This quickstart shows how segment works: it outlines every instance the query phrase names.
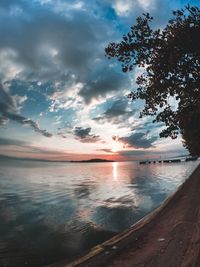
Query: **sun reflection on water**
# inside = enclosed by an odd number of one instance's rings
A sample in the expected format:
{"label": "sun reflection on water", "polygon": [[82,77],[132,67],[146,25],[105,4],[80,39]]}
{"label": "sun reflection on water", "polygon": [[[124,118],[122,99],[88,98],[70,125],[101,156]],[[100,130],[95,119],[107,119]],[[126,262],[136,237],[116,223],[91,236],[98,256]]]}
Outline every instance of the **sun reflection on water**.
{"label": "sun reflection on water", "polygon": [[113,170],[112,168],[113,176],[113,180],[118,180],[118,163],[117,162],[113,162],[112,164]]}

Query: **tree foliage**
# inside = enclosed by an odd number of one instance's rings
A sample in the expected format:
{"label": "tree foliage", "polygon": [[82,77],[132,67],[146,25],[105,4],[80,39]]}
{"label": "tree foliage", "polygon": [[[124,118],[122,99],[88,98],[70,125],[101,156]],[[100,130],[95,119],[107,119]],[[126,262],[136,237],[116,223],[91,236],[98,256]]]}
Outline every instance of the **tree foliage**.
{"label": "tree foliage", "polygon": [[[166,26],[163,30],[157,29],[156,30],[151,27],[152,18],[149,13],[145,14],[137,18],[136,23],[131,29],[128,34],[123,36],[123,40],[119,43],[111,43],[106,47],[105,51],[108,58],[117,58],[121,63],[123,72],[132,71],[135,65],[144,67],[145,71],[137,79],[138,89],[128,95],[133,100],[140,98],[146,102],[140,116],[149,115],[155,116],[154,122],[161,122],[165,123],[166,127],[160,134],[161,138],[170,136],[173,139],[177,137],[180,132],[183,137],[185,146],[192,155],[200,155],[200,9],[197,7],[192,7],[188,5],[184,9],[178,10],[173,12],[173,18],[169,20]],[[176,108],[170,103],[171,96],[176,100]]]}

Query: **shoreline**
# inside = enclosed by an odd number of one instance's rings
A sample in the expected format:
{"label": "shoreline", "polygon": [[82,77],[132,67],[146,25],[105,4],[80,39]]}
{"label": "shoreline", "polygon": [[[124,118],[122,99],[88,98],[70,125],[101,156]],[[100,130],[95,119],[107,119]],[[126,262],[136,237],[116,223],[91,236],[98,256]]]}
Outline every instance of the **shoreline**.
{"label": "shoreline", "polygon": [[148,266],[157,267],[199,267],[200,261],[200,163],[193,172],[178,189],[173,195],[166,199],[162,205],[154,211],[126,230],[101,244],[94,247],[85,255],[72,262],[67,264],[63,263],[53,264],[49,266],[62,267],[119,267],[123,266],[130,267]]}

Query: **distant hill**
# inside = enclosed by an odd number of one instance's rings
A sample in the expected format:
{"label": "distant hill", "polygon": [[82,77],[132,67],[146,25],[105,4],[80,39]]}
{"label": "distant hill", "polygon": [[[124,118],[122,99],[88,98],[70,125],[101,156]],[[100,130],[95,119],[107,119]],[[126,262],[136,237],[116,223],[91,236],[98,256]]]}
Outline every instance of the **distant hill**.
{"label": "distant hill", "polygon": [[69,162],[76,163],[91,163],[106,162],[115,162],[113,160],[109,160],[96,158],[96,159],[83,160],[77,161],[71,161]]}
{"label": "distant hill", "polygon": [[0,160],[21,160],[32,161],[49,162],[61,162],[65,163],[63,162],[79,163],[85,163],[89,162],[87,163],[103,162],[114,162],[113,160],[99,159],[100,158],[85,160],[75,161],[59,160],[44,159],[30,158],[20,158],[12,156],[2,155],[0,153]]}

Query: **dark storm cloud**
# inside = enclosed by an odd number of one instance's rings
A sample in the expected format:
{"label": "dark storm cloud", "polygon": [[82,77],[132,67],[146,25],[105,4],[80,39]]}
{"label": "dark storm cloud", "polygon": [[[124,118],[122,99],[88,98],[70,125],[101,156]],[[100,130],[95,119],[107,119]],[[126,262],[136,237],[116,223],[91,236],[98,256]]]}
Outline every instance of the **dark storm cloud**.
{"label": "dark storm cloud", "polygon": [[[3,1],[0,9],[2,6],[0,21],[0,36],[1,40],[0,47],[0,53],[2,52],[5,60],[9,61],[21,68],[20,73],[18,73],[18,79],[33,81],[60,81],[69,74],[72,73],[77,77],[77,81],[83,83],[84,87],[80,89],[79,95],[88,103],[94,98],[104,97],[107,93],[122,90],[128,82],[127,76],[111,67],[108,67],[109,63],[104,56],[104,51],[105,43],[107,43],[110,30],[107,23],[96,14],[85,9],[75,9],[63,10],[58,6],[73,4],[62,1],[54,3],[41,5],[34,2],[25,6],[24,1],[8,1],[10,2]],[[20,10],[21,14],[12,15],[9,11],[15,4]],[[66,90],[66,85],[59,90]],[[0,70],[0,76],[5,75]],[[86,7],[88,3],[83,3]],[[112,32],[112,36],[117,37]]]}
{"label": "dark storm cloud", "polygon": [[79,93],[84,99],[86,103],[90,103],[93,97],[97,99],[100,96],[105,96],[107,93],[112,92],[116,92],[120,90],[125,89],[128,87],[129,81],[127,76],[122,73],[118,72],[117,73],[114,69],[109,67],[105,65],[96,73],[94,77],[91,77],[87,82],[86,80],[85,86],[81,89]]}
{"label": "dark storm cloud", "polygon": [[[30,4],[29,9],[22,11],[21,16],[10,16],[6,13],[2,14],[1,20],[0,33],[1,40],[0,49],[13,49],[16,53],[18,63],[22,63],[26,68],[25,73],[31,77],[35,75],[39,77],[50,78],[59,76],[59,71],[65,72],[71,70],[75,71],[86,70],[93,59],[99,48],[98,43],[104,27],[99,21],[86,12],[76,11],[71,11],[69,16],[64,16],[44,7],[37,5],[37,8]],[[6,20],[7,21],[6,25],[2,22]],[[23,10],[23,5],[20,6]]]}
{"label": "dark storm cloud", "polygon": [[93,143],[97,142],[101,140],[100,137],[100,136],[92,134],[91,133],[91,127],[85,128],[79,127],[75,127],[74,132],[75,139],[76,139],[83,143]]}
{"label": "dark storm cloud", "polygon": [[[131,89],[128,75],[122,73],[119,66],[113,64],[104,57],[104,48],[110,42],[119,40],[128,27],[124,24],[131,25],[136,16],[140,15],[145,11],[141,8],[141,4],[147,1],[118,0],[88,1],[79,1],[83,4],[84,8],[67,8],[71,5],[78,4],[78,1],[52,0],[48,1],[36,0],[32,1],[22,0],[0,0],[0,80],[4,81],[15,78],[19,81],[24,81],[28,84],[34,81],[39,81],[43,85],[48,83],[52,85],[50,90],[44,88],[45,101],[53,100],[57,101],[58,108],[52,110],[52,112],[58,111],[64,105],[63,109],[67,109],[62,101],[70,100],[67,95],[68,90],[79,83],[82,85],[77,91],[71,98],[76,99],[76,93],[87,103],[90,103],[92,99],[99,99],[102,97],[106,97],[109,93],[116,94],[125,89]],[[46,131],[41,129],[36,122],[20,114],[20,111],[14,97],[9,94],[4,96],[5,100],[0,100],[0,125],[6,125],[9,119],[24,125],[28,125],[38,132],[45,136],[49,137],[52,135]],[[99,117],[94,120],[101,122],[107,121],[116,124],[125,125],[134,112],[129,111],[126,107],[124,103],[116,102]],[[168,14],[170,1],[166,1],[154,0],[156,7],[150,11],[165,19]],[[114,22],[109,13],[112,8],[112,13],[117,10],[115,3],[121,4],[122,8],[121,10],[130,5],[129,13],[127,19],[121,18],[115,14],[115,20]],[[87,137],[83,138],[76,136],[82,142],[95,142],[99,139],[99,135],[94,135],[89,132]],[[38,104],[42,107],[43,103],[39,99]],[[59,86],[54,86],[59,81]],[[74,113],[77,111],[75,104]],[[101,17],[99,12],[101,8]],[[166,12],[166,16],[162,15]],[[160,6],[158,10],[158,3]]]}
{"label": "dark storm cloud", "polygon": [[34,121],[19,114],[19,108],[17,105],[16,96],[13,96],[9,94],[6,90],[5,91],[1,85],[0,87],[0,114],[4,121],[6,120],[10,120],[15,121],[25,126],[29,126],[31,127],[37,132],[41,134],[46,137],[50,137],[53,135],[47,131],[40,128],[37,122]]}
{"label": "dark storm cloud", "polygon": [[104,114],[108,118],[116,117],[117,116],[126,115],[131,116],[129,115],[133,113],[131,111],[127,111],[126,109],[127,103],[121,100],[118,100],[116,101],[112,104],[111,108],[107,109]]}
{"label": "dark storm cloud", "polygon": [[148,148],[153,147],[153,143],[159,138],[157,137],[152,137],[148,138],[146,134],[147,133],[137,132],[125,137],[118,137],[114,136],[113,139],[124,144],[125,147],[143,148]]}
{"label": "dark storm cloud", "polygon": [[128,99],[120,99],[113,102],[111,107],[106,110],[101,116],[92,119],[100,123],[102,123],[106,121],[110,122],[114,124],[122,124],[126,123],[127,125],[127,121],[135,112],[135,110],[134,109],[130,110],[127,109],[128,105]]}
{"label": "dark storm cloud", "polygon": [[88,128],[76,127],[74,131],[74,133],[77,137],[82,138],[84,138],[88,136],[91,130],[91,129],[89,126]]}

